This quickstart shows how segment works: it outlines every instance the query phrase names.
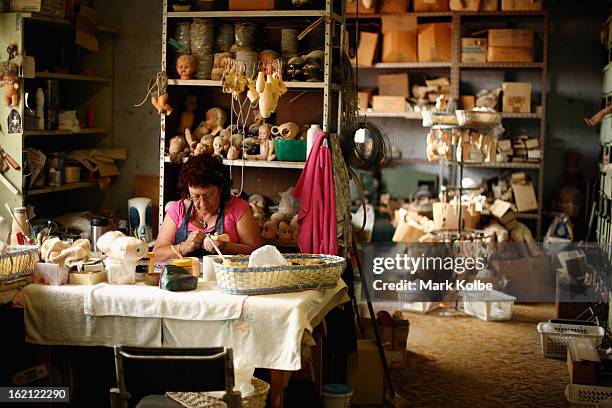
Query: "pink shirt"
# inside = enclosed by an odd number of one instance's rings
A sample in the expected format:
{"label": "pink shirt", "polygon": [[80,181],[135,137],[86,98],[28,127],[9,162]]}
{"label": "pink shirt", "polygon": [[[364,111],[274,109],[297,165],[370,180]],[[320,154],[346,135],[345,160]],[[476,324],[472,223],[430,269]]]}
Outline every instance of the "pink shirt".
{"label": "pink shirt", "polygon": [[[233,243],[240,243],[237,231],[237,226],[238,222],[246,210],[250,208],[250,204],[246,201],[232,195],[230,199],[225,205],[224,212],[224,233],[228,234]],[[171,219],[177,228],[179,228],[185,215],[185,213],[188,209],[191,201],[185,200],[183,206],[180,200],[169,207],[166,213]],[[207,230],[201,229],[189,222],[187,229],[189,231],[212,232],[214,229],[214,225],[210,226]]]}

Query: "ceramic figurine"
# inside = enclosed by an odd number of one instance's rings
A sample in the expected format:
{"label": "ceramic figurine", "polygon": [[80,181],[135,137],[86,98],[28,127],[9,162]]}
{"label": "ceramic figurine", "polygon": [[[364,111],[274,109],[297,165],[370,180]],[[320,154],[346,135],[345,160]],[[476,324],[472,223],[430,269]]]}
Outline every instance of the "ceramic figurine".
{"label": "ceramic figurine", "polygon": [[189,128],[188,128],[184,130],[185,137],[188,147],[193,151],[198,143],[199,143],[199,139],[196,138],[194,134],[193,135]]}
{"label": "ceramic figurine", "polygon": [[271,133],[275,136],[281,136],[283,139],[290,140],[296,139],[300,133],[300,129],[299,125],[293,122],[287,122],[279,126],[273,126],[271,129]]}
{"label": "ceramic figurine", "polygon": [[186,129],[192,130],[195,120],[195,114],[194,112],[197,107],[197,97],[194,95],[187,95],[185,102],[185,111],[182,112],[180,116],[179,122],[178,133],[184,133]]}
{"label": "ceramic figurine", "polygon": [[168,103],[168,93],[163,93],[158,96],[155,95],[151,97],[151,102],[154,107],[158,110],[158,114],[163,114],[168,116],[172,113],[173,109]]}
{"label": "ceramic figurine", "polygon": [[199,140],[200,139],[204,136],[210,134],[210,130],[206,127],[206,122],[202,121],[194,130],[192,133],[195,140]]}
{"label": "ceramic figurine", "polygon": [[292,239],[292,231],[291,231],[288,223],[284,221],[283,221],[279,223],[278,230],[278,237],[279,241],[284,242],[290,242]]}
{"label": "ceramic figurine", "polygon": [[230,160],[237,160],[240,154],[243,137],[241,133],[236,133],[231,136],[231,145],[228,150],[227,154],[227,158]]}
{"label": "ceramic figurine", "polygon": [[263,228],[262,235],[262,239],[269,240],[273,240],[277,238],[277,234],[279,222],[275,220],[271,219],[264,223]]}
{"label": "ceramic figurine", "polygon": [[185,139],[182,135],[177,135],[170,140],[169,149],[168,151],[171,162],[176,163],[181,162],[183,158],[187,156],[189,151],[187,143]]}
{"label": "ceramic figurine", "polygon": [[249,197],[248,201],[251,206],[254,216],[261,229],[264,223],[265,205],[265,199],[262,195],[258,194],[254,194]]}
{"label": "ceramic figurine", "polygon": [[224,149],[223,138],[221,135],[215,137],[213,143],[214,155],[223,158]]}
{"label": "ceramic figurine", "polygon": [[251,103],[256,103],[259,98],[259,93],[256,88],[255,81],[251,78],[247,78],[247,84],[249,91],[248,90],[247,96]]}
{"label": "ceramic figurine", "polygon": [[264,124],[259,127],[258,132],[259,154],[254,156],[250,155],[246,158],[251,159],[264,160],[271,161],[275,159],[274,148],[274,142],[272,136],[271,128],[269,124]]}
{"label": "ceramic figurine", "polygon": [[192,79],[193,74],[197,71],[197,63],[194,57],[188,54],[185,54],[180,56],[177,60],[176,65],[176,69],[179,75],[181,80],[188,80]]}
{"label": "ceramic figurine", "polygon": [[206,119],[205,124],[211,134],[215,136],[224,129],[224,126],[227,119],[227,115],[225,111],[220,108],[216,107],[207,110],[205,117]]}
{"label": "ceramic figurine", "polygon": [[289,59],[288,63],[287,74],[289,81],[304,81],[305,79],[303,73],[303,67],[305,63],[304,59],[301,57],[294,57]]}
{"label": "ceramic figurine", "polygon": [[304,75],[307,81],[312,82],[318,82],[323,80],[323,70],[325,54],[323,50],[315,50],[301,57],[304,59],[305,63],[302,69]]}
{"label": "ceramic figurine", "polygon": [[2,76],[3,83],[4,97],[3,95],[5,105],[13,108],[19,105],[20,98],[18,90],[19,89],[18,78],[11,70],[5,69]]}

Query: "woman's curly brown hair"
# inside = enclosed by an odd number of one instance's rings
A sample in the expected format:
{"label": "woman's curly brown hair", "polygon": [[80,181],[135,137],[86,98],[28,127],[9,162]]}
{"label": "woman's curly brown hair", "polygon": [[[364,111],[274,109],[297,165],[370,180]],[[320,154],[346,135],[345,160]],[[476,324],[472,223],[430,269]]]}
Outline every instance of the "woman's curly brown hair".
{"label": "woman's curly brown hair", "polygon": [[224,165],[219,157],[211,155],[200,155],[191,157],[183,164],[179,174],[178,188],[188,194],[188,187],[203,187],[216,186],[221,189],[221,197],[223,201],[228,200],[231,194],[232,181],[230,175],[229,169]]}

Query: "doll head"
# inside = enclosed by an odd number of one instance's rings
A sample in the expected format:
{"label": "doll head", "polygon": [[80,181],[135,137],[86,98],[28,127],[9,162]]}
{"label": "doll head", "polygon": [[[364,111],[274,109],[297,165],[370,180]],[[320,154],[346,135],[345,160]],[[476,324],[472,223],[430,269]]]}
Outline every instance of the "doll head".
{"label": "doll head", "polygon": [[197,66],[196,60],[193,56],[188,54],[185,54],[180,56],[177,60],[176,65],[176,69],[181,79],[186,80],[191,79],[192,75],[196,72]]}
{"label": "doll head", "polygon": [[227,119],[227,115],[223,109],[215,107],[207,110],[205,117],[206,119],[205,123],[207,128],[215,135],[219,132],[223,130],[225,123]]}
{"label": "doll head", "polygon": [[271,130],[271,126],[268,124],[264,124],[259,127],[258,132],[258,137],[260,141],[270,140],[272,135]]}

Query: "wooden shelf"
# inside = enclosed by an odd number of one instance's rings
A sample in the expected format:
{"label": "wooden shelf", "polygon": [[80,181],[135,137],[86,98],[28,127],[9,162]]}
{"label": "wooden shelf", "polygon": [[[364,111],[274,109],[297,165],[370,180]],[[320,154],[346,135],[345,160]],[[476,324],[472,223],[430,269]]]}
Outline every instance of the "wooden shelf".
{"label": "wooden shelf", "polygon": [[36,78],[49,79],[65,80],[72,81],[77,81],[100,82],[110,82],[111,78],[106,77],[92,76],[83,75],[65,74],[54,73],[46,72],[36,72],[35,75]]}
{"label": "wooden shelf", "polygon": [[544,65],[540,62],[528,63],[494,63],[460,63],[460,68],[473,69],[542,69]]}
{"label": "wooden shelf", "polygon": [[107,128],[84,128],[77,132],[73,132],[69,130],[24,130],[24,137],[33,136],[57,136],[70,135],[70,136],[98,134],[102,134],[111,132],[111,129]]}
{"label": "wooden shelf", "polygon": [[[169,79],[167,84],[174,86],[191,86],[214,87],[221,87],[221,81],[209,80],[201,80],[195,79],[189,80],[173,79]],[[294,81],[285,81],[284,84],[289,89],[324,89],[325,85],[324,82],[316,82]],[[339,90],[340,86],[336,84],[332,84],[331,88],[335,90]]]}
{"label": "wooden shelf", "polygon": [[[381,13],[369,14],[359,13],[359,19],[378,18],[386,16],[404,16],[427,17],[431,17],[464,16],[472,16],[476,17],[481,16],[497,16],[501,17],[524,16],[543,17],[546,12],[544,11],[476,11],[478,12],[470,11],[442,11],[438,12],[416,12],[394,13]],[[357,14],[347,14],[347,19],[353,19],[357,18]]]}
{"label": "wooden shelf", "polygon": [[409,120],[422,120],[422,116],[420,112],[382,112],[373,111],[369,112],[359,112],[360,117],[375,118],[401,118]]}
{"label": "wooden shelf", "polygon": [[396,63],[376,63],[371,66],[360,65],[358,66],[353,65],[353,67],[356,67],[360,69],[421,69],[444,68],[450,68],[452,64],[449,62],[400,62]]}
{"label": "wooden shelf", "polygon": [[[226,165],[236,167],[241,167],[244,162],[244,167],[257,168],[273,168],[296,169],[300,169],[300,170],[304,168],[305,162],[295,162],[273,161],[243,160],[241,159],[234,160],[224,159],[223,162]],[[164,163],[171,163],[169,156],[165,155],[164,158]],[[188,159],[184,159],[183,162],[184,162]]]}
{"label": "wooden shelf", "polygon": [[323,10],[266,10],[244,11],[194,11],[178,12],[170,11],[166,13],[167,18],[268,18],[301,18],[314,17],[312,18],[329,17],[333,18],[339,22],[343,22],[344,20],[341,16],[333,12],[330,14]]}
{"label": "wooden shelf", "polygon": [[37,195],[57,192],[64,191],[79,189],[88,188],[95,186],[97,184],[94,182],[79,182],[75,183],[67,184],[61,186],[55,187],[48,187],[37,189],[30,190],[27,195]]}

